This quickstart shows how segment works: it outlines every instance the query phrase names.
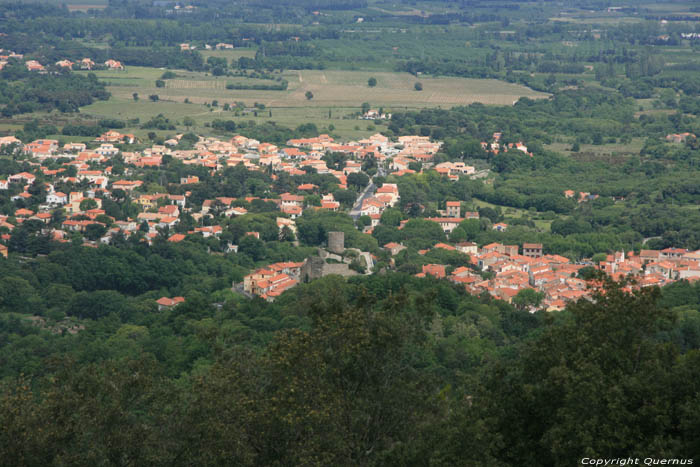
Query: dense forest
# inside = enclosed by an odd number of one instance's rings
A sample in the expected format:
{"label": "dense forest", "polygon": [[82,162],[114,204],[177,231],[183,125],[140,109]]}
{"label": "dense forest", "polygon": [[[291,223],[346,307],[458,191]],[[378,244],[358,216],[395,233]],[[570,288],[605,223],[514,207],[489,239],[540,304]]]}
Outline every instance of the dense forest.
{"label": "dense forest", "polygon": [[[332,276],[296,288],[273,304],[230,299],[220,306],[199,285],[188,293],[188,301],[172,310],[157,311],[149,294],[127,298],[114,291],[90,290],[106,284],[63,283],[60,279],[48,287],[39,277],[64,274],[69,266],[62,258],[12,266],[4,263],[2,304],[3,386],[0,402],[3,465],[129,464],[170,465],[518,465],[568,465],[586,455],[697,459],[700,324],[698,287],[683,281],[663,290],[645,289],[630,295],[610,281],[594,302],[582,301],[555,315],[532,314],[488,298],[470,296],[443,281],[423,280],[396,273],[347,280]],[[29,295],[21,299],[51,308],[28,322],[7,291],[21,289]],[[91,316],[79,320],[84,329],[75,334],[59,327],[62,310],[88,309]],[[145,277],[141,283],[147,288],[159,285]]]}
{"label": "dense forest", "polygon": [[87,76],[73,76],[69,74],[64,74],[56,76],[42,75],[27,71],[24,65],[20,63],[4,66],[0,73],[0,107],[0,112],[5,118],[16,114],[29,113],[37,111],[57,109],[61,112],[77,112],[81,106],[89,105],[95,100],[105,100],[109,98],[109,94],[105,89],[104,83],[98,81],[94,73]]}

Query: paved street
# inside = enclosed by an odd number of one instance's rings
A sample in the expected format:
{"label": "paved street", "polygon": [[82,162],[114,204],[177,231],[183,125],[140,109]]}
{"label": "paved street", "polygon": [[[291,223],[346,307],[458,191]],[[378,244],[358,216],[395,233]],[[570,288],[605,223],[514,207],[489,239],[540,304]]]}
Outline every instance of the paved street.
{"label": "paved street", "polygon": [[[352,208],[348,214],[355,220],[360,217],[360,213],[363,201],[368,198],[374,195],[377,188],[372,179],[367,187],[361,192]],[[383,177],[386,173],[383,168],[379,168],[377,175]]]}

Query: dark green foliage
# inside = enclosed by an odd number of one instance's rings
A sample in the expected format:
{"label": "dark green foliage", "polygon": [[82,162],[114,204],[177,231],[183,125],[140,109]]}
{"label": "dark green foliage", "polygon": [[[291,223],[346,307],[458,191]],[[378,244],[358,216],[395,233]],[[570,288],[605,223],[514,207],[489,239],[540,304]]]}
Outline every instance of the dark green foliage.
{"label": "dark green foliage", "polygon": [[57,109],[61,112],[77,112],[79,107],[91,104],[95,99],[106,100],[110,96],[103,83],[99,82],[94,74],[83,76],[64,74],[52,76],[27,71],[22,62],[15,64],[8,64],[0,73],[2,80],[0,84],[0,111],[4,117],[10,117],[16,114],[27,113],[36,111]]}
{"label": "dark green foliage", "polygon": [[[23,353],[17,343],[4,344],[5,372],[21,363],[28,376],[5,379],[0,394],[0,455],[16,464],[55,463],[58,458],[80,464],[124,461],[160,465],[295,465],[317,463],[328,465],[523,465],[564,465],[567,459],[593,455],[615,456],[621,449],[638,456],[695,457],[697,421],[698,351],[678,347],[675,333],[698,325],[697,310],[675,313],[665,305],[699,304],[695,287],[683,282],[667,290],[647,289],[630,296],[617,284],[608,283],[605,294],[597,295],[595,304],[584,300],[564,312],[546,317],[516,310],[505,303],[474,298],[444,281],[391,274],[348,279],[332,276],[295,287],[272,304],[231,298],[219,310],[202,294],[190,293],[186,303],[170,311],[139,310],[118,292],[76,293],[54,285],[49,292],[51,308],[65,304],[90,327],[76,336],[59,336],[0,312],[0,337],[10,329],[32,353]],[[62,348],[72,355],[40,362],[36,354],[61,356]],[[187,378],[170,370],[190,361]],[[30,290],[31,286],[14,281],[12,288]],[[623,420],[636,422],[620,430]],[[96,435],[105,443],[93,443]]]}

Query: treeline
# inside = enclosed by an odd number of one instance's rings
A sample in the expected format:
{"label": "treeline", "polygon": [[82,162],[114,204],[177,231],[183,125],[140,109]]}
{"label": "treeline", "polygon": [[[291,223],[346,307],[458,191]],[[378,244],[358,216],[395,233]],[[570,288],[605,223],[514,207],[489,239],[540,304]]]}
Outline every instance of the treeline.
{"label": "treeline", "polygon": [[256,70],[271,69],[294,69],[298,70],[311,69],[325,69],[325,63],[321,60],[313,58],[288,56],[283,55],[271,57],[256,56],[256,58],[242,57],[237,60],[237,67],[241,69],[252,69]]}
{"label": "treeline", "polygon": [[315,124],[302,124],[294,129],[277,125],[274,121],[270,121],[258,124],[254,121],[244,122],[236,122],[232,120],[215,119],[211,124],[211,127],[219,132],[226,132],[231,133],[235,131],[240,134],[250,138],[279,145],[286,143],[289,139],[314,137],[318,135],[318,130]]}
{"label": "treeline", "polygon": [[61,134],[73,136],[99,136],[105,132],[112,129],[121,129],[126,127],[126,122],[116,119],[102,119],[91,125],[79,124],[66,124],[61,130]]}
{"label": "treeline", "polygon": [[[46,42],[39,37],[52,37],[58,42],[66,38],[77,39],[98,39],[107,38],[111,47],[161,47],[176,46],[184,42],[205,42],[213,45],[219,42],[233,43],[237,47],[244,47],[265,42],[286,42],[298,39],[301,44],[312,39],[328,39],[339,38],[338,28],[322,26],[287,26],[273,29],[255,25],[256,21],[245,24],[228,20],[217,11],[217,19],[208,18],[204,20],[189,16],[179,16],[176,21],[173,17],[154,20],[149,20],[140,16],[136,19],[132,16],[125,18],[111,15],[106,8],[102,13],[96,12],[97,17],[85,18],[80,17],[55,19],[50,15],[42,17],[34,16],[20,20],[14,19],[5,23],[7,35],[0,38],[0,44],[12,44],[16,46],[15,51],[26,53],[32,51]],[[23,45],[14,39],[17,35],[26,35],[31,41]],[[33,13],[36,4],[25,4],[28,10]]]}
{"label": "treeline", "polygon": [[287,80],[282,80],[276,84],[256,84],[234,83],[226,83],[226,89],[233,90],[275,90],[282,91],[287,90],[288,86]]}

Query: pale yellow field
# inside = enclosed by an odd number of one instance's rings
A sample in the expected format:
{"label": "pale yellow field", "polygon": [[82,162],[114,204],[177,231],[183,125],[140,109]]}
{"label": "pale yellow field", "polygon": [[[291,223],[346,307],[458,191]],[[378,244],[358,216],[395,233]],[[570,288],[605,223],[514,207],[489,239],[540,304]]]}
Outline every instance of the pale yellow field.
{"label": "pale yellow field", "polygon": [[[161,100],[183,102],[187,98],[190,102],[202,104],[216,100],[220,103],[242,101],[249,105],[258,102],[270,107],[357,107],[363,102],[370,102],[372,106],[382,106],[388,109],[394,108],[449,107],[477,102],[488,104],[510,105],[522,96],[534,98],[547,97],[545,93],[537,92],[523,86],[495,80],[448,77],[416,77],[407,73],[351,71],[326,71],[320,70],[286,71],[280,76],[289,82],[287,91],[245,90],[228,90],[225,83],[242,82],[250,84],[276,84],[276,81],[233,77],[216,77],[203,73],[177,71],[178,79],[166,80],[166,88],[155,88],[155,80],[163,70],[132,67],[125,72],[97,72],[98,76],[110,82],[109,90],[115,98],[128,99],[135,92],[144,98],[153,93],[159,95]],[[376,87],[368,87],[367,80],[374,76],[377,80]],[[416,91],[413,85],[420,81],[423,86],[423,91]],[[310,101],[305,95],[309,91],[314,95]]]}

